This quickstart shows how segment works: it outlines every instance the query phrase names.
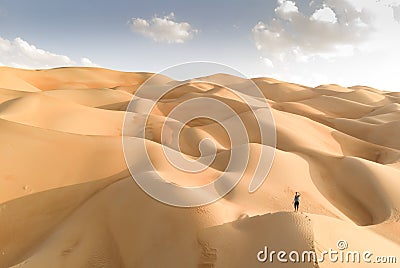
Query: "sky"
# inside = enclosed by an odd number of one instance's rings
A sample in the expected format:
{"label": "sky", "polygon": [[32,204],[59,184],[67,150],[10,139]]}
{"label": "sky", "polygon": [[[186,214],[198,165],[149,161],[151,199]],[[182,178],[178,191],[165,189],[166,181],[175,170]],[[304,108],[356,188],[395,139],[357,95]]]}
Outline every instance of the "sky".
{"label": "sky", "polygon": [[134,0],[110,1],[100,0],[70,1],[52,0],[0,0],[0,65],[33,69],[50,68],[64,66],[96,66],[125,71],[136,71],[159,72],[171,66],[192,61],[209,61],[227,65],[250,77],[269,77],[310,86],[335,83],[345,86],[366,85],[385,90],[400,91],[400,0],[249,0],[245,1],[231,0],[206,0],[198,1],[178,0],[140,1]]}

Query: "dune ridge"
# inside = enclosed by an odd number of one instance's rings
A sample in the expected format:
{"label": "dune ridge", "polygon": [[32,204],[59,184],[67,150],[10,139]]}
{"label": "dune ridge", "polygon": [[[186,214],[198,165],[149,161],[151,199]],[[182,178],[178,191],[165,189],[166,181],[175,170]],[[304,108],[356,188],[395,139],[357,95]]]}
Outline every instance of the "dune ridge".
{"label": "dune ridge", "polygon": [[[344,87],[337,85],[322,85],[314,88],[267,78],[246,79],[224,74],[216,74],[206,78],[214,83],[188,81],[158,102],[149,119],[149,126],[145,141],[160,172],[172,183],[183,185],[196,185],[210,182],[223,171],[227,164],[230,148],[227,135],[214,121],[197,119],[185,125],[180,138],[182,151],[188,159],[199,157],[198,143],[206,137],[216,142],[217,156],[209,169],[187,182],[185,175],[170,167],[161,156],[161,126],[166,119],[171,126],[183,124],[167,118],[170,111],[184,101],[196,97],[210,97],[229,104],[246,124],[250,137],[250,156],[248,166],[239,184],[223,198],[209,205],[195,208],[180,208],[165,205],[148,196],[132,179],[125,163],[122,142],[122,130],[126,108],[134,93],[153,74],[147,73],[121,72],[99,68],[70,67],[45,70],[28,70],[0,67],[0,218],[0,267],[265,267],[264,263],[258,263],[256,253],[266,245],[276,249],[321,251],[336,247],[337,240],[344,239],[349,243],[349,249],[373,251],[377,255],[395,256],[400,250],[400,143],[397,138],[400,131],[400,95],[396,92],[385,92],[364,86]],[[249,194],[248,188],[261,152],[269,152],[271,148],[259,142],[259,136],[247,106],[231,93],[228,87],[244,87],[254,81],[270,104],[276,127],[277,143],[274,161],[266,181],[256,192]],[[397,267],[398,264],[378,264],[326,263],[300,264],[274,263],[272,267]],[[133,127],[129,130],[130,152],[140,164],[144,155],[135,144],[142,142],[140,129]],[[134,120],[143,120],[142,110],[155,96],[150,92],[138,102],[136,111],[126,114]],[[302,192],[300,213],[293,213],[291,203],[295,191]],[[178,84],[168,77],[157,77],[154,83],[161,86]]]}

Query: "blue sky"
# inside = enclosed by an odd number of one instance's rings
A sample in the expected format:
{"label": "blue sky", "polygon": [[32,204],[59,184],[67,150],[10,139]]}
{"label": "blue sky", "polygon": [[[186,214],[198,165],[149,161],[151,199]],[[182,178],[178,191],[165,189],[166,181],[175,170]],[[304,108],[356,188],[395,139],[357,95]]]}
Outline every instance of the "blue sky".
{"label": "blue sky", "polygon": [[178,0],[172,1],[76,1],[44,0],[40,1],[18,0],[2,0],[0,4],[0,65],[28,68],[48,68],[60,66],[82,65],[89,66],[96,65],[107,68],[128,71],[146,71],[157,72],[172,65],[190,61],[212,61],[228,65],[249,76],[266,76],[313,86],[326,83],[338,83],[346,86],[364,84],[388,90],[400,90],[400,79],[398,75],[400,54],[397,48],[400,47],[400,0],[318,0],[312,1],[262,0],[240,1],[217,0],[193,1]]}

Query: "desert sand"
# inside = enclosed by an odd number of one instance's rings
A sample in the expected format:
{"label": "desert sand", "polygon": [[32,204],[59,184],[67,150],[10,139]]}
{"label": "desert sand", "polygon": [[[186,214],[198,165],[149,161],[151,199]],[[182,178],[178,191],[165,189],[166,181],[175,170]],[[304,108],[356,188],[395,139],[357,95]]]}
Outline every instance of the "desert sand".
{"label": "desert sand", "polygon": [[[152,74],[121,72],[98,68],[61,68],[46,70],[28,70],[0,67],[0,267],[288,267],[398,267],[400,258],[400,94],[362,86],[344,87],[337,85],[323,85],[313,88],[267,78],[252,78],[270,104],[276,127],[277,143],[272,167],[263,185],[254,193],[247,192],[259,151],[270,150],[251,137],[249,166],[239,184],[223,198],[209,205],[191,208],[182,208],[166,205],[147,195],[132,178],[125,162],[122,145],[122,131],[126,107],[136,91]],[[182,150],[187,157],[199,157],[198,142],[205,138],[213,139],[217,144],[218,156],[210,168],[192,181],[187,181],[184,175],[174,172],[161,157],[160,130],[164,118],[175,105],[194,96],[213,97],[228,103],[246,120],[248,113],[240,101],[229,94],[228,89],[207,83],[189,83],[161,100],[151,118],[151,135],[146,136],[146,143],[155,156],[156,167],[172,184],[195,185],[210,182],[223,171],[229,157],[225,133],[213,121],[199,120],[187,124],[182,132]],[[373,252],[375,256],[397,256],[397,264],[320,262],[315,263],[260,263],[256,254],[266,246],[272,250],[301,251],[310,250],[318,254],[330,248],[337,250],[338,240],[347,240],[348,250]],[[226,84],[245,85],[246,79],[217,73],[212,79]],[[293,213],[292,202],[295,191],[301,192],[300,212]],[[169,77],[160,77],[159,84],[175,83]],[[137,150],[137,161],[141,161],[142,155]],[[132,145],[140,138],[132,136]],[[253,133],[250,123],[248,133]]]}

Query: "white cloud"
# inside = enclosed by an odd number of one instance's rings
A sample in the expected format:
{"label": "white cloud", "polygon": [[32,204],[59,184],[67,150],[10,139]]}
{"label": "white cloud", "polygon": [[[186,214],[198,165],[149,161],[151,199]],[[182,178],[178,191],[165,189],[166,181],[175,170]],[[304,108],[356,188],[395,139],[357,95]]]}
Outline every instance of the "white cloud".
{"label": "white cloud", "polygon": [[[277,74],[278,79],[295,82],[312,86],[329,83],[339,83],[346,86],[361,84],[375,87],[386,90],[400,91],[400,78],[396,72],[398,72],[398,60],[400,56],[400,24],[397,18],[400,7],[398,0],[318,0],[304,9],[310,8],[306,12],[301,9],[296,13],[292,13],[290,17],[275,13],[274,19],[264,22],[259,22],[252,30],[255,44],[261,55],[271,60],[273,64],[264,60],[265,75]],[[286,1],[278,1],[278,6]],[[326,8],[331,9],[321,13]]]}
{"label": "white cloud", "polygon": [[329,7],[325,7],[315,11],[311,17],[311,20],[315,20],[325,22],[336,23],[337,21],[336,15],[334,11],[330,8]]}
{"label": "white cloud", "polygon": [[61,66],[70,65],[75,64],[69,57],[52,53],[35,47],[24,40],[22,38],[18,37],[11,41],[0,37],[0,61],[5,65],[16,67],[25,68],[47,68],[57,66]]}
{"label": "white cloud", "polygon": [[[4,39],[0,37],[0,64],[3,65],[20,68],[28,68],[32,69],[49,68],[65,66],[69,66],[76,65],[76,62],[67,56],[57,54],[38,48],[19,37],[18,37],[13,40]],[[95,65],[90,60],[86,58],[82,58],[81,65]]]}
{"label": "white cloud", "polygon": [[80,61],[82,66],[87,67],[101,67],[95,63],[94,63],[89,59],[85,57],[82,57]]}
{"label": "white cloud", "polygon": [[325,6],[321,9],[315,10],[311,17],[300,12],[294,2],[285,0],[278,0],[278,6],[275,10],[276,17],[268,22],[260,22],[252,28],[252,33],[257,49],[263,51],[264,55],[274,61],[278,60],[283,61],[289,58],[294,57],[298,59],[317,55],[327,57],[334,55],[339,54],[345,49],[347,54],[350,47],[354,47],[358,44],[364,42],[369,36],[372,28],[368,26],[368,16],[365,10],[358,10],[353,6],[344,0],[325,0]]}
{"label": "white cloud", "polygon": [[400,23],[400,5],[396,6],[392,6],[393,11],[393,15],[396,21]]}
{"label": "white cloud", "polygon": [[168,16],[160,17],[154,16],[150,21],[140,18],[133,18],[129,21],[129,25],[132,31],[146,37],[150,38],[156,42],[171,43],[183,43],[188,40],[192,39],[194,35],[199,31],[193,28],[190,24],[186,22],[178,22],[174,21],[174,13],[170,13]]}
{"label": "white cloud", "polygon": [[273,62],[269,59],[265,57],[260,57],[260,59],[265,66],[271,68],[273,68],[274,67]]}
{"label": "white cloud", "polygon": [[286,18],[284,19],[290,20],[293,14],[298,13],[298,9],[295,3],[295,2],[292,1],[278,0],[279,5],[278,6],[275,10],[275,13],[281,17],[282,18]]}

